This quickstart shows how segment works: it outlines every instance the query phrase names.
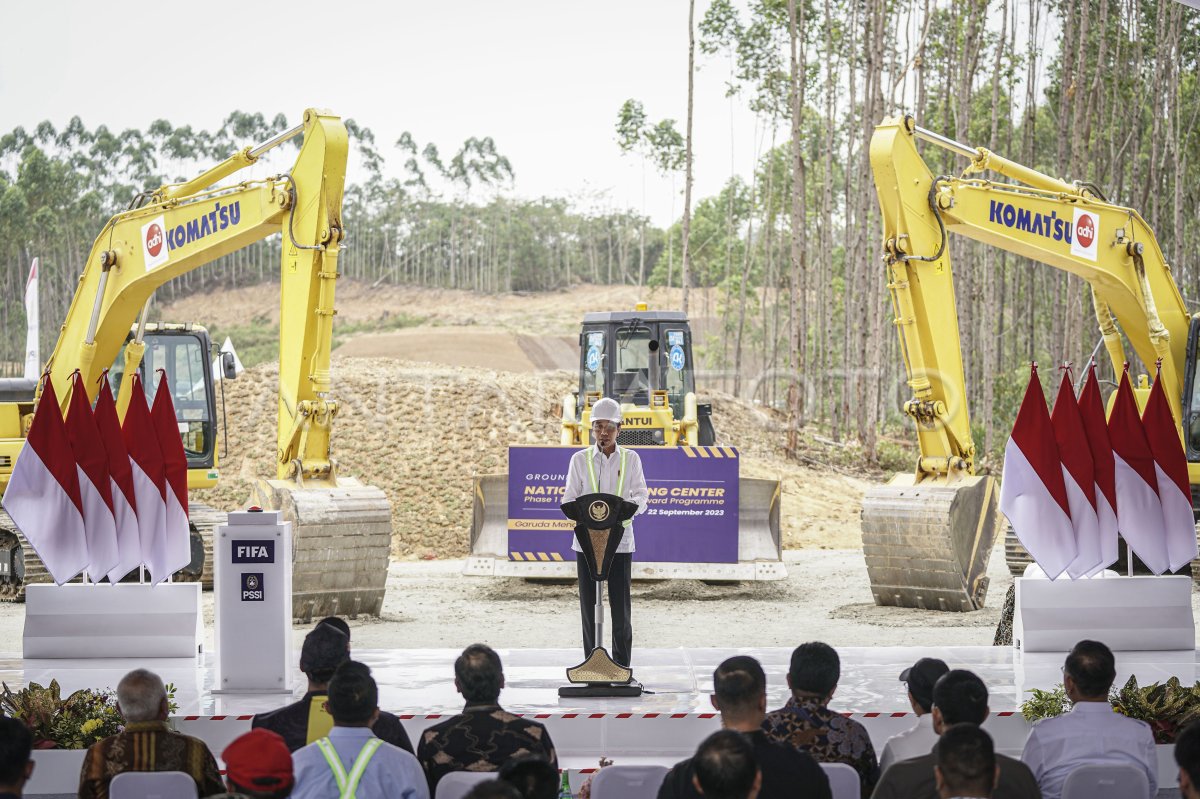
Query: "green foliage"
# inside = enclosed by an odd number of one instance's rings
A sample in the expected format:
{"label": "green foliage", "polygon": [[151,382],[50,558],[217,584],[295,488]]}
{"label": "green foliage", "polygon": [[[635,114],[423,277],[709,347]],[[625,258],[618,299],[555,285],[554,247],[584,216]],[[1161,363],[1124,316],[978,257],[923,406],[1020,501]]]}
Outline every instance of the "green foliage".
{"label": "green foliage", "polygon": [[[1114,688],[1110,691],[1109,700],[1114,712],[1145,722],[1151,726],[1156,744],[1170,744],[1174,742],[1179,731],[1200,718],[1200,681],[1192,686],[1182,685],[1177,677],[1171,677],[1166,682],[1140,687],[1134,675],[1120,689]],[[1055,717],[1071,710],[1072,705],[1061,684],[1049,691],[1033,689],[1031,698],[1020,705],[1022,715],[1028,722]]]}
{"label": "green foliage", "polygon": [[1192,686],[1184,686],[1174,675],[1164,683],[1156,683],[1139,688],[1135,675],[1131,677],[1122,688],[1113,692],[1110,699],[1115,711],[1132,718],[1147,722],[1152,728],[1156,743],[1162,744],[1173,743],[1179,731],[1200,717],[1200,681]]}
{"label": "green foliage", "polygon": [[5,683],[0,699],[0,713],[24,721],[31,731],[36,749],[81,749],[120,731],[123,723],[113,692],[82,689],[62,699],[60,685],[53,679],[47,687],[34,683],[14,693]]}
{"label": "green foliage", "polygon": [[[210,326],[210,335],[214,341],[221,342],[227,336],[231,339],[243,365],[248,369],[262,363],[277,361],[279,356],[279,324],[270,321],[266,315],[258,315],[244,325],[227,327]],[[407,314],[386,312],[376,319],[351,322],[340,322],[335,325],[332,348],[336,348],[353,336],[368,333],[382,333],[417,326],[424,322],[424,318]]]}
{"label": "green foliage", "polygon": [[1020,711],[1025,720],[1031,723],[1039,719],[1056,717],[1070,710],[1072,705],[1061,684],[1050,690],[1032,689],[1030,698],[1021,704]]}
{"label": "green foliage", "polygon": [[259,364],[279,360],[279,326],[277,322],[272,323],[265,314],[256,316],[245,324],[229,327],[210,325],[209,330],[212,340],[219,343],[229,337],[233,343],[239,359],[247,369]]}

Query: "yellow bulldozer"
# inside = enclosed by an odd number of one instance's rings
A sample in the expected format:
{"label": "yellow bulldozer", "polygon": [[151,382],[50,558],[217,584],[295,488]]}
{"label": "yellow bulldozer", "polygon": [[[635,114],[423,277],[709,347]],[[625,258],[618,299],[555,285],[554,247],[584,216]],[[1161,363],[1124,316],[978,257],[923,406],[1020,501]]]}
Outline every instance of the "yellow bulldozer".
{"label": "yellow bulldozer", "polygon": [[[988,584],[986,572],[997,529],[997,486],[994,477],[976,474],[976,450],[971,432],[949,246],[951,232],[1074,274],[1090,284],[1098,327],[1115,374],[1120,375],[1127,360],[1122,333],[1144,366],[1161,359],[1161,378],[1185,444],[1194,506],[1200,477],[1200,394],[1196,389],[1196,359],[1200,320],[1190,316],[1151,228],[1136,210],[1109,202],[1095,185],[1059,180],[980,148],[963,144],[917,126],[911,116],[886,120],[876,128],[869,148],[883,222],[883,253],[896,330],[912,397],[902,407],[916,425],[920,456],[913,470],[867,492],[862,511],[862,536],[871,585],[876,604],[957,611],[982,608]],[[917,139],[968,159],[963,174],[935,176],[918,151]],[[1149,389],[1145,374],[1136,381],[1143,394]],[[987,171],[1014,182],[983,178]]]}
{"label": "yellow bulldozer", "polygon": [[[190,490],[214,486],[220,477],[216,446],[216,410],[208,333],[198,324],[147,324],[147,309],[156,289],[170,280],[273,234],[281,234],[280,359],[275,474],[260,480],[249,503],[281,511],[293,524],[293,615],[300,620],[325,615],[379,614],[383,602],[391,535],[391,509],[383,492],[339,473],[330,438],[339,408],[329,363],[339,251],[345,232],[340,215],[349,144],[345,125],[329,112],[309,109],[299,125],[255,147],[247,147],[189,181],[139,194],[129,209],[111,217],[94,242],[45,373],[66,406],[71,375],[78,368],[92,400],[107,369],[123,413],[134,381],[122,379],[140,370],[148,395],[156,391],[155,370],[162,369],[173,398],[188,460]],[[29,428],[39,392],[38,381],[11,379],[0,382],[0,491],[5,488]],[[47,572],[7,514],[0,514],[0,598],[20,600],[28,583],[50,581]],[[179,577],[211,580],[212,527],[224,517],[206,506],[192,504],[193,561]],[[219,186],[279,145],[302,136],[297,158],[286,173]]]}
{"label": "yellow bulldozer", "polygon": [[[479,476],[474,480],[474,509],[467,573],[486,576],[573,577],[576,569],[569,551],[569,522],[559,514],[557,502],[549,501],[540,509],[547,517],[523,516],[516,504],[531,490],[552,501],[565,482],[565,466],[572,450],[590,445],[590,409],[602,396],[617,400],[623,412],[618,445],[639,447],[651,492],[647,513],[639,518],[638,549],[633,565],[634,578],[673,578],[723,581],[782,579],[786,574],[782,561],[779,480],[742,478],[738,451],[718,441],[709,404],[697,401],[691,327],[682,311],[652,310],[640,302],[632,311],[588,312],[581,323],[578,389],[563,398],[559,447],[509,449],[509,474]],[[514,458],[520,455],[528,468],[514,468]],[[695,533],[694,546],[688,546],[688,533]],[[678,536],[678,546],[666,541]],[[517,547],[517,539],[531,543]]]}

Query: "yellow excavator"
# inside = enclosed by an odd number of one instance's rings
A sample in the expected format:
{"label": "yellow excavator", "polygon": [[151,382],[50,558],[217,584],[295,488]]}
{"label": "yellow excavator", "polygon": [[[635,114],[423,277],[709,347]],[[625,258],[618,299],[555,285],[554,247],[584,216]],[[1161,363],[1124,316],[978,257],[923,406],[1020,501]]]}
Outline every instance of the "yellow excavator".
{"label": "yellow excavator", "polygon": [[[308,109],[301,124],[257,146],[245,148],[191,180],[140,194],[127,210],[111,218],[95,240],[46,370],[65,408],[72,373],[79,369],[92,401],[106,368],[118,394],[118,408],[124,413],[134,381],[120,379],[141,369],[148,395],[157,388],[152,376],[161,368],[172,392],[189,461],[189,488],[213,487],[219,477],[215,448],[215,410],[208,335],[196,325],[150,325],[145,319],[155,289],[172,279],[273,234],[281,234],[279,403],[275,475],[259,481],[250,503],[281,511],[293,524],[293,614],[298,620],[327,615],[379,615],[383,601],[391,534],[391,509],[383,492],[339,473],[331,448],[332,427],[339,408],[329,363],[339,251],[345,232],[340,218],[349,141],[342,121],[327,111]],[[36,381],[6,381],[0,388],[0,491],[6,486],[32,420],[37,388]],[[25,584],[49,580],[42,564],[6,514],[0,517],[0,584],[5,598],[20,599]],[[303,137],[296,160],[286,173],[222,186],[218,184],[256,162],[268,151],[296,137]],[[221,517],[200,507],[203,543],[193,540],[192,579],[211,566],[211,524]]]}
{"label": "yellow excavator", "polygon": [[[1098,326],[1115,374],[1120,375],[1127,359],[1122,332],[1143,364],[1162,362],[1161,378],[1176,419],[1182,426],[1194,507],[1200,478],[1200,395],[1196,391],[1196,351],[1200,321],[1190,316],[1151,228],[1136,210],[1110,203],[1094,185],[1056,179],[982,148],[965,145],[920,127],[908,116],[886,120],[875,129],[870,146],[870,158],[882,215],[884,262],[911,397],[903,409],[916,425],[920,456],[912,473],[896,475],[888,484],[870,489],[863,502],[862,533],[868,571],[876,604],[957,611],[982,608],[988,584],[986,570],[996,531],[997,484],[993,477],[976,475],[976,450],[971,432],[948,240],[953,232],[1074,274],[1090,284]],[[935,176],[917,150],[918,139],[968,159],[960,176]],[[998,182],[981,176],[988,171],[1014,182]],[[1148,376],[1140,375],[1135,388],[1148,389]]]}

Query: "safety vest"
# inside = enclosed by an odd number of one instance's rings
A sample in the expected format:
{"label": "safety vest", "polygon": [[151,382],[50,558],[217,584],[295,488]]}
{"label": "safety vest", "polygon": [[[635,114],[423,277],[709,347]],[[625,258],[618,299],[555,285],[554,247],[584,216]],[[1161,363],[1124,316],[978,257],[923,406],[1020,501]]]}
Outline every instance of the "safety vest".
{"label": "safety vest", "polygon": [[[588,448],[586,460],[592,493],[600,493],[597,476],[595,471],[594,458],[598,451],[598,446],[592,446]],[[623,446],[620,450],[619,473],[616,495],[622,498],[623,486],[626,474],[627,450]],[[632,524],[632,520],[627,520],[623,524],[626,529]]]}
{"label": "safety vest", "polygon": [[320,749],[333,773],[340,795],[340,799],[356,799],[356,791],[359,783],[369,763],[383,741],[377,738],[372,738],[362,747],[353,764],[348,775],[340,758],[335,750],[328,737],[319,739],[315,742]]}

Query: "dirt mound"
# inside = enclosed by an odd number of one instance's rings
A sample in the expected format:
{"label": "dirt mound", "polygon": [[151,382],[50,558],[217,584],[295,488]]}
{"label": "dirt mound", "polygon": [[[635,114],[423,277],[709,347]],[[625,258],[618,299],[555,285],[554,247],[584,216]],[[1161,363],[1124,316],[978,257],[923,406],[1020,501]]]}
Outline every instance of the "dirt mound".
{"label": "dirt mound", "polygon": [[335,350],[335,356],[363,358],[388,358],[396,360],[490,369],[501,371],[527,373],[548,369],[575,370],[579,359],[577,340],[573,337],[529,336],[502,329],[479,327],[436,327],[420,326],[393,332],[357,335]]}
{"label": "dirt mound", "polygon": [[[472,477],[506,471],[508,445],[557,443],[561,397],[573,387],[573,377],[560,371],[517,374],[494,370],[424,365],[384,359],[337,358],[334,363],[336,396],[342,405],[334,429],[334,454],[342,473],[384,489],[393,507],[393,554],[402,557],[454,557],[466,554],[472,509]],[[744,475],[782,479],[782,519],[785,547],[855,548],[859,546],[858,516],[867,482],[851,476],[816,470],[785,461],[778,452],[782,439],[777,420],[731,397],[716,397],[714,415],[722,440],[742,448]],[[277,365],[272,364],[255,367],[225,386],[230,452],[221,454],[221,484],[217,489],[196,492],[196,499],[230,511],[243,505],[256,478],[275,474]]]}

